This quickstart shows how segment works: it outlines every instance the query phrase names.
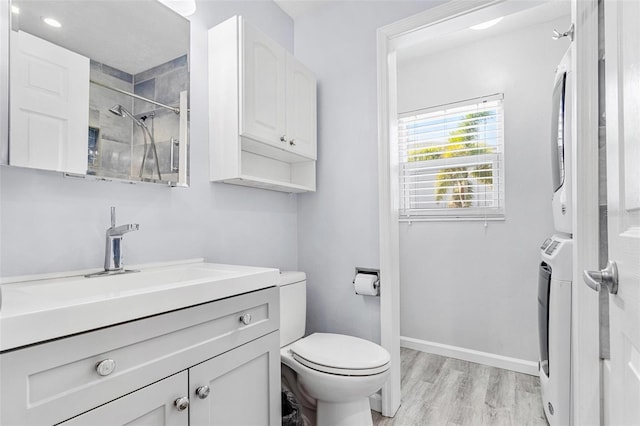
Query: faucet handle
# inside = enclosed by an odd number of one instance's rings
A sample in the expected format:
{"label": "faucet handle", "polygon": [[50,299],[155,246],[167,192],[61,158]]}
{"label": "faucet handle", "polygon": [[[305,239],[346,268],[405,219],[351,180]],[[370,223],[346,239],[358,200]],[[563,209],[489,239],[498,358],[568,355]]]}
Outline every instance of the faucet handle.
{"label": "faucet handle", "polygon": [[110,208],[111,220],[111,227],[114,228],[115,228],[116,224],[116,208],[115,206],[111,206]]}

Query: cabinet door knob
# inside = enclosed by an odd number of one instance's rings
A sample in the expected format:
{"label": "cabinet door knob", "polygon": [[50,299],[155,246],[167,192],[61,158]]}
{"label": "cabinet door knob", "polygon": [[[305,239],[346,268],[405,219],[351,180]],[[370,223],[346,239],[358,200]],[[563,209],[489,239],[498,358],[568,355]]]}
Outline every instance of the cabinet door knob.
{"label": "cabinet door knob", "polygon": [[210,388],[209,387],[205,385],[206,386],[201,386],[197,388],[195,392],[197,396],[201,399],[203,399],[207,398],[210,392]]}
{"label": "cabinet door knob", "polygon": [[189,407],[189,401],[188,397],[184,396],[186,397],[181,397],[175,400],[174,403],[178,411],[183,411]]}
{"label": "cabinet door knob", "polygon": [[114,360],[112,359],[105,359],[96,364],[95,368],[97,373],[101,376],[106,376],[110,374],[115,370],[116,364]]}
{"label": "cabinet door knob", "polygon": [[291,146],[295,146],[296,145],[295,140],[293,137],[289,142],[289,143]]}
{"label": "cabinet door knob", "polygon": [[248,325],[251,323],[252,319],[252,318],[251,314],[247,313],[240,316],[240,320],[244,325]]}
{"label": "cabinet door knob", "polygon": [[282,142],[286,142],[286,135],[284,135],[280,137],[280,141]]}

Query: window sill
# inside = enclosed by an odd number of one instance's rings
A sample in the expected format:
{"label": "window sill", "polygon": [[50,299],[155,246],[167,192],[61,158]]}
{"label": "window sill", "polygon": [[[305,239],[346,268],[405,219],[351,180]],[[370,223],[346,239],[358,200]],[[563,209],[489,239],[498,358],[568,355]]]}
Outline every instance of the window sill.
{"label": "window sill", "polygon": [[421,216],[423,217],[405,218],[399,218],[399,223],[405,222],[409,223],[416,222],[461,222],[468,221],[472,222],[479,221],[505,221],[507,217],[503,216],[497,217],[496,216],[490,217],[463,217],[457,216],[445,217],[441,216],[427,217]]}

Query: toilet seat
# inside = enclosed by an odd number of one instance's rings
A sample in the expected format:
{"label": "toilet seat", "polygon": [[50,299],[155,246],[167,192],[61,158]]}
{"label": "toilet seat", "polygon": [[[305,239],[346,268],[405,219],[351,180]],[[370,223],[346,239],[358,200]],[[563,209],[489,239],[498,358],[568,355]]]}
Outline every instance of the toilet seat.
{"label": "toilet seat", "polygon": [[389,369],[390,356],[387,351],[378,345],[366,340],[351,336],[327,333],[315,333],[293,343],[289,348],[294,359],[304,365],[315,370],[330,374],[346,376],[366,376],[380,374]]}

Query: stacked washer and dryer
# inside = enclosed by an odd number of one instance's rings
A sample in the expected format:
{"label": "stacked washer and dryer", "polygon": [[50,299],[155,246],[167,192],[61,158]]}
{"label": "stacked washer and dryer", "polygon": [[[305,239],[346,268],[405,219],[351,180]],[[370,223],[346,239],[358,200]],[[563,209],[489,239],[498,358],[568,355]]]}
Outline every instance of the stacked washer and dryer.
{"label": "stacked washer and dryer", "polygon": [[572,237],[572,148],[571,142],[572,128],[572,95],[571,46],[562,59],[556,70],[552,109],[551,146],[553,189],[552,205],[555,234],[545,240],[541,247],[541,262],[539,271],[538,302],[539,346],[540,350],[539,372],[544,410],[550,426],[568,425],[570,421],[570,403],[571,339],[571,299],[573,268],[572,255],[573,246]]}

